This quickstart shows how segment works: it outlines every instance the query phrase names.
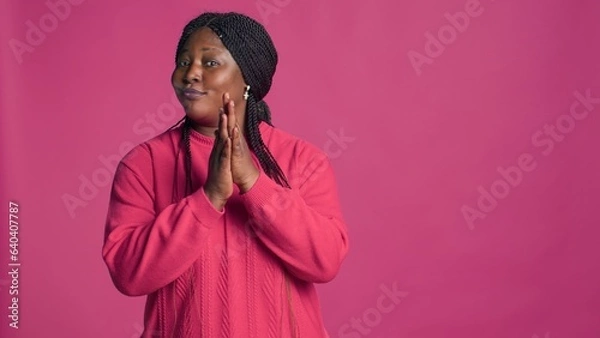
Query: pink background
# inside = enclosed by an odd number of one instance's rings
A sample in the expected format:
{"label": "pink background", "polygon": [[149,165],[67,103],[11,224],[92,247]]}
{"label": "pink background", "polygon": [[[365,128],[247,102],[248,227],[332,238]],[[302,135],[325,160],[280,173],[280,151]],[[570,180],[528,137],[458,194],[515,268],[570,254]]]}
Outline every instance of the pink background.
{"label": "pink background", "polygon": [[[8,328],[8,274],[0,272],[1,337],[136,337],[141,332],[144,298],[127,298],[114,288],[100,253],[113,165],[129,147],[163,131],[181,117],[184,111],[174,101],[170,81],[176,44],[184,24],[203,10],[239,10],[260,20],[270,32],[281,56],[273,88],[265,100],[271,105],[276,126],[317,144],[329,153],[337,173],[342,202],[350,232],[351,250],[336,280],[319,287],[326,326],[332,337],[590,338],[600,336],[600,197],[600,98],[600,29],[600,3],[596,1],[534,0],[355,1],[307,0],[222,1],[74,0],[64,6],[64,0],[36,1],[2,0],[0,9],[1,67],[1,168],[2,204],[18,201],[20,221],[19,330]],[[8,221],[1,229],[2,271],[8,271]],[[68,212],[63,197],[79,198],[82,205]],[[396,304],[387,298],[384,288],[399,290]],[[42,38],[31,33],[41,26],[47,31]],[[54,15],[51,3],[63,3]],[[585,93],[593,99],[582,104]]]}

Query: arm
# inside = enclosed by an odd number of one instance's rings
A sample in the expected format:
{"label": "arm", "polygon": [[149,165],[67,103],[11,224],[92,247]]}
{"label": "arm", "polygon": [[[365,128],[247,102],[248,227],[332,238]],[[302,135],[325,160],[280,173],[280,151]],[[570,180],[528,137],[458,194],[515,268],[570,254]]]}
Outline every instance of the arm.
{"label": "arm", "polygon": [[341,264],[348,251],[348,239],[346,226],[342,218],[337,192],[337,188],[333,170],[327,157],[323,155],[317,165],[303,174],[290,180],[291,189],[281,187],[261,171],[257,180],[250,190],[240,196],[252,220],[251,223],[258,237],[284,264],[293,275],[305,281],[323,283],[332,280],[338,272]]}
{"label": "arm", "polygon": [[122,161],[116,170],[110,197],[102,255],[115,285],[121,293],[131,296],[137,296],[151,293],[173,281],[189,268],[198,257],[209,233],[216,227],[221,224],[220,219],[223,213],[214,208],[201,188],[178,202],[170,205],[157,214],[154,208],[154,189],[152,185],[152,166],[149,154],[143,150],[135,156],[144,156],[142,164],[135,166],[136,170]]}

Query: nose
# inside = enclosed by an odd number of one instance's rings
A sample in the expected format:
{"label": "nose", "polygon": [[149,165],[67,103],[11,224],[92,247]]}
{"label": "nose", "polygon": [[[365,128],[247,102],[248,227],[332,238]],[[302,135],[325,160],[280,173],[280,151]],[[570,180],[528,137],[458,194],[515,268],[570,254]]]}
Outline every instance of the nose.
{"label": "nose", "polygon": [[193,83],[200,82],[202,77],[202,72],[200,67],[192,63],[193,64],[190,64],[186,72],[184,73],[183,80],[186,83]]}

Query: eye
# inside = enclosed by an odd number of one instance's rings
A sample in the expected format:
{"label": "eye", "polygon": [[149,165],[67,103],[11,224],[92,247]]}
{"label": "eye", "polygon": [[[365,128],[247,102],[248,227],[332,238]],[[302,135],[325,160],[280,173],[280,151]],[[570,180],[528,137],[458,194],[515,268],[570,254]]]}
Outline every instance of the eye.
{"label": "eye", "polygon": [[178,61],[177,65],[180,67],[185,67],[189,66],[189,61],[185,60],[182,60]]}
{"label": "eye", "polygon": [[210,60],[206,62],[206,65],[209,67],[215,67],[219,65],[219,63],[215,60]]}

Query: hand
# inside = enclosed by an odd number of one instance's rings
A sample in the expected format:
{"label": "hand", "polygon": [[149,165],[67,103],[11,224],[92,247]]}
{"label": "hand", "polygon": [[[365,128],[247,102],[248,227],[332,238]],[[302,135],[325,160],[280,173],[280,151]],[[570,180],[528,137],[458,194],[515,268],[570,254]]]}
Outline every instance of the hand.
{"label": "hand", "polygon": [[260,173],[251,156],[251,153],[245,138],[237,122],[235,111],[235,105],[234,101],[230,99],[229,94],[225,93],[223,100],[225,109],[225,113],[227,117],[227,129],[232,140],[231,159],[231,168],[233,183],[239,187],[241,193],[248,191],[254,184],[258,178]]}
{"label": "hand", "polygon": [[211,202],[218,210],[222,210],[227,200],[233,193],[233,183],[231,167],[232,139],[229,137],[228,128],[228,121],[226,113],[219,113],[219,125],[215,135],[215,141],[209,159],[209,165],[207,181],[203,188],[207,196]]}

